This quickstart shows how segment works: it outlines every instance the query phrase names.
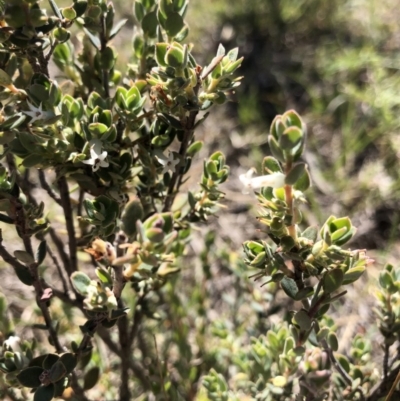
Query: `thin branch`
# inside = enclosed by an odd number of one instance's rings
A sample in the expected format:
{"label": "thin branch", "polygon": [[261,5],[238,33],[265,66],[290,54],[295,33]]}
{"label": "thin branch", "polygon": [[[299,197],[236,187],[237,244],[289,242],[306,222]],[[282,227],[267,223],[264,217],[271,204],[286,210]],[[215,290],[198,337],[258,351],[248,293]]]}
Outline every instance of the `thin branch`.
{"label": "thin branch", "polygon": [[[49,310],[46,304],[46,300],[42,300],[43,290],[39,276],[38,271],[38,265],[35,261],[34,263],[30,264],[28,269],[33,279],[33,286],[35,290],[36,296],[36,302],[41,311],[47,327],[53,345],[58,353],[62,353],[64,350],[59,341],[57,333],[53,325]],[[4,247],[2,243],[3,239],[1,229],[0,231],[0,254],[5,261],[15,268],[22,268],[26,269],[27,267],[20,263],[12,256],[8,252]]]}
{"label": "thin branch", "polygon": [[165,383],[160,360],[159,355],[157,343],[155,335],[153,334],[154,343],[156,352],[157,359],[156,357],[157,363],[157,365],[159,372],[163,394],[166,400],[168,399],[167,396],[165,388]]}
{"label": "thin branch", "polygon": [[399,371],[390,389],[389,393],[386,398],[385,401],[390,401],[395,391],[397,385],[400,381],[400,371]]}
{"label": "thin branch", "polygon": [[[132,359],[132,355],[130,355],[129,367],[132,371],[136,377],[141,383],[142,387],[147,390],[151,387],[149,380],[145,373],[145,368],[137,361]],[[121,356],[121,351],[116,343],[112,340],[110,336],[109,331],[100,325],[97,330],[97,333],[99,336],[108,347],[109,350],[119,357]]]}
{"label": "thin branch", "polygon": [[[324,348],[324,349],[327,353],[332,364],[336,370],[348,386],[352,387],[353,383],[352,379],[344,369],[340,363],[338,362],[333,353],[333,350],[329,346],[326,340],[322,340],[322,344]],[[360,396],[360,400],[365,401],[365,397],[361,387],[357,387],[356,392],[358,392]]]}
{"label": "thin branch", "polygon": [[385,345],[383,361],[383,376],[384,380],[386,379],[388,375],[389,365],[389,355],[390,345],[386,343]]}
{"label": "thin branch", "polygon": [[[189,113],[189,116],[184,118],[185,122],[184,127],[184,135],[180,146],[179,153],[183,160],[185,160],[187,150],[191,141],[193,137],[196,118],[200,110],[194,110]],[[183,175],[179,173],[180,168],[177,168],[172,175],[169,185],[165,202],[163,210],[165,212],[170,210],[176,195],[177,191],[178,191],[183,179]],[[193,89],[195,96],[198,93],[201,83],[200,71],[197,71],[197,84]]]}
{"label": "thin branch", "polygon": [[70,264],[68,267],[68,272],[70,276],[74,271],[77,271],[77,248],[75,230],[74,223],[72,206],[70,198],[69,189],[68,184],[66,178],[63,176],[59,178],[59,185],[62,205],[64,212],[66,222],[66,226],[68,234],[68,239]]}
{"label": "thin branch", "polygon": [[8,252],[5,248],[2,243],[3,239],[2,235],[2,231],[0,228],[0,255],[6,263],[10,264],[13,267],[17,269],[27,269],[27,267],[19,262],[19,261],[10,254]]}
{"label": "thin branch", "polygon": [[79,384],[77,376],[75,372],[73,372],[72,375],[71,386],[75,394],[78,398],[81,401],[89,401],[89,399],[85,396],[84,391],[80,385]]}
{"label": "thin branch", "polygon": [[62,206],[61,200],[58,196],[53,190],[47,182],[43,170],[38,169],[38,175],[41,186],[47,193],[58,205]]}
{"label": "thin branch", "polygon": [[387,377],[376,384],[371,390],[366,400],[367,401],[380,401],[384,397],[389,395],[391,391],[395,389],[396,385],[395,386],[396,381],[400,376],[400,366],[396,367],[398,368],[392,370]]}
{"label": "thin branch", "polygon": [[[176,195],[177,191],[182,183],[183,178],[183,174],[180,173],[180,168],[176,168],[176,169],[172,175],[169,185],[166,198],[165,203],[163,210],[165,212],[170,210]],[[180,146],[179,153],[182,157],[184,161],[186,154],[190,142],[193,136],[195,122],[198,111],[196,110],[190,113],[186,123],[184,135]]]}
{"label": "thin branch", "polygon": [[[104,52],[107,47],[106,25],[105,17],[104,15],[101,19],[101,31],[100,35],[101,45],[100,53],[104,53]],[[102,80],[103,86],[105,93],[105,97],[107,100],[110,96],[109,87],[109,72],[107,68],[102,67]]]}
{"label": "thin branch", "polygon": [[65,252],[64,247],[64,243],[56,233],[54,229],[50,227],[48,232],[49,232],[51,238],[57,249],[59,256],[60,256],[64,266],[64,268],[68,273],[70,270],[70,262],[71,264],[68,254]]}
{"label": "thin branch", "polygon": [[62,270],[58,260],[54,254],[53,253],[50,247],[47,244],[47,254],[49,255],[57,269],[57,270],[63,286],[64,291],[67,295],[68,289],[67,281],[66,281]]}
{"label": "thin branch", "polygon": [[129,336],[130,342],[132,344],[138,332],[143,315],[142,311],[137,309],[137,306],[141,306],[142,303],[144,299],[147,294],[143,294],[139,299],[136,305],[136,308],[134,314],[134,319]]}

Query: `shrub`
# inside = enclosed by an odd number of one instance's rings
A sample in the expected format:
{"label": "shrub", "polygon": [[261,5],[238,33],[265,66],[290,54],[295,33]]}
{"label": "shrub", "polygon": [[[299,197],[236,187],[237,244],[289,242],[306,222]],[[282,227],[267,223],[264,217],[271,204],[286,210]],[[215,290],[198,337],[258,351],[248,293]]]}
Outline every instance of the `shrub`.
{"label": "shrub", "polygon": [[[208,66],[199,66],[192,53],[193,46],[183,43],[189,31],[184,19],[188,4],[185,0],[143,0],[134,2],[135,28],[130,61],[125,71],[118,70],[118,54],[112,43],[128,20],[117,21],[113,4],[102,0],[76,0],[64,8],[49,0],[49,11],[37,0],[15,0],[1,4],[0,100],[2,104],[0,127],[1,160],[0,175],[0,219],[8,229],[0,232],[0,253],[14,281],[0,298],[0,339],[2,346],[0,361],[0,395],[11,400],[29,399],[28,388],[36,401],[44,401],[59,397],[78,400],[100,399],[185,400],[378,400],[393,397],[399,376],[398,354],[390,356],[398,344],[400,328],[398,301],[400,273],[390,264],[380,274],[376,313],[379,331],[384,339],[382,373],[378,369],[370,340],[358,335],[351,341],[348,354],[340,352],[340,333],[336,333],[335,315],[327,312],[347,294],[343,288],[358,280],[372,261],[363,249],[344,248],[357,231],[348,217],[330,216],[321,228],[302,225],[301,204],[306,201],[304,193],[311,185],[311,176],[301,157],[306,143],[306,125],[293,109],[275,118],[267,139],[272,155],[263,159],[261,176],[253,177],[254,170],[240,176],[246,192],[256,191],[265,238],[244,242],[245,263],[232,251],[218,247],[218,232],[210,232],[202,237],[204,249],[194,263],[201,264],[203,283],[180,295],[176,289],[180,268],[195,228],[217,212],[224,195],[219,186],[227,180],[229,169],[220,150],[205,159],[197,191],[184,188],[194,158],[203,146],[194,134],[214,105],[223,104],[241,80],[235,75],[242,62],[236,48],[226,52],[222,44]],[[222,299],[232,307],[228,318],[209,319],[210,303],[220,300],[208,288],[213,274],[209,266],[213,257],[233,276],[237,297]],[[36,302],[29,317],[20,314],[17,333],[9,310],[18,292],[28,297],[32,291]],[[272,325],[263,321],[280,310],[286,313]],[[249,301],[252,306],[243,313],[239,309]],[[260,278],[269,291],[258,289]],[[281,288],[289,301],[279,298]],[[250,280],[245,265],[253,270]],[[156,334],[162,323],[162,338]],[[271,306],[265,311],[264,300]]]}

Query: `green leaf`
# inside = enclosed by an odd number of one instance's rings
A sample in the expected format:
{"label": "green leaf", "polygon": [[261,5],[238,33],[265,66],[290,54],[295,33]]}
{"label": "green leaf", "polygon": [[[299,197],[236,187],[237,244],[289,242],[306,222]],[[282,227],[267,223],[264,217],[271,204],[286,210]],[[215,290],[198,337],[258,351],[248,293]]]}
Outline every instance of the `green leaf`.
{"label": "green leaf", "polygon": [[336,334],[333,332],[331,332],[328,334],[327,341],[331,349],[336,352],[338,349],[338,340]]}
{"label": "green leaf", "polygon": [[311,297],[314,293],[314,291],[313,287],[305,287],[298,291],[295,298],[296,300],[300,301],[307,298]]}
{"label": "green leaf", "polygon": [[190,145],[187,151],[187,155],[191,157],[192,157],[196,154],[202,149],[203,145],[203,141],[196,141]]}
{"label": "green leaf", "polygon": [[279,139],[279,144],[281,148],[282,149],[287,150],[291,150],[295,148],[303,139],[303,134],[302,130],[296,127],[288,127],[283,133]]}
{"label": "green leaf", "polygon": [[[185,23],[183,28],[182,29],[179,33],[175,35],[174,40],[177,42],[181,42],[188,36],[189,32],[189,28],[187,24]],[[189,56],[189,61],[192,56],[190,54]]]}
{"label": "green leaf", "polygon": [[281,173],[283,172],[280,164],[278,161],[278,160],[271,156],[268,156],[263,159],[262,166],[263,170],[264,170],[268,173],[280,172]]}
{"label": "green leaf", "polygon": [[304,192],[305,191],[311,186],[311,180],[310,173],[309,173],[307,165],[306,164],[303,174],[299,177],[294,185],[294,189]]}
{"label": "green leaf", "polygon": [[182,29],[184,26],[184,22],[182,17],[179,13],[175,12],[171,12],[173,13],[168,14],[165,24],[165,28],[166,32],[169,37],[173,37],[179,33]]}
{"label": "green leaf", "polygon": [[14,224],[14,220],[8,216],[1,213],[0,214],[0,222],[3,222],[7,224]]}
{"label": "green leaf", "polygon": [[27,264],[31,264],[35,263],[35,261],[34,259],[28,252],[20,250],[16,250],[18,251],[14,251],[14,256],[20,261]]}
{"label": "green leaf", "polygon": [[305,231],[301,233],[300,237],[306,238],[314,242],[317,240],[318,234],[318,227],[316,226],[309,226]]}
{"label": "green leaf", "polygon": [[87,287],[92,283],[91,282],[90,278],[84,273],[82,272],[74,272],[71,276],[71,281],[76,291],[82,295],[87,295],[88,293]]}
{"label": "green leaf", "polygon": [[295,281],[292,279],[288,277],[284,277],[281,281],[281,285],[284,292],[291,298],[295,300],[298,292],[298,288]]}
{"label": "green leaf", "polygon": [[293,318],[294,322],[296,322],[300,328],[302,330],[307,331],[311,328],[312,320],[308,315],[308,314],[305,310],[301,310],[295,314]]}
{"label": "green leaf", "polygon": [[49,378],[52,383],[54,383],[58,381],[66,375],[67,371],[63,363],[59,360],[52,366],[49,372]]}
{"label": "green leaf", "polygon": [[164,122],[168,124],[172,127],[179,130],[182,130],[182,125],[179,120],[165,113],[158,113],[157,116],[159,118]]}
{"label": "green leaf", "polygon": [[33,284],[34,280],[28,268],[26,268],[22,266],[16,266],[14,270],[19,280],[24,284],[29,286]]}
{"label": "green leaf", "polygon": [[110,319],[113,320],[114,320],[126,315],[129,308],[124,308],[122,309],[118,309],[112,310]]}
{"label": "green leaf", "polygon": [[35,154],[31,154],[29,155],[23,159],[22,165],[27,168],[31,168],[33,167],[40,166],[44,160],[43,155]]}
{"label": "green leaf", "polygon": [[134,14],[138,22],[142,21],[143,18],[145,13],[145,10],[141,2],[137,0],[134,3]]}
{"label": "green leaf", "polygon": [[102,268],[96,268],[96,271],[95,269],[96,274],[102,283],[109,284],[107,285],[112,286],[113,282],[111,275],[105,269],[101,267]]}
{"label": "green leaf", "polygon": [[2,69],[0,69],[0,86],[5,86],[5,87],[9,86],[13,84],[12,81],[11,77]]}
{"label": "green leaf", "polygon": [[335,245],[340,246],[341,246],[348,242],[355,234],[357,230],[355,227],[351,227],[350,231],[349,231],[341,236],[339,239],[335,240]]}
{"label": "green leaf", "polygon": [[326,339],[329,332],[329,328],[327,327],[322,327],[317,334],[317,341],[320,342],[325,339]]}
{"label": "green leaf", "polygon": [[343,271],[341,269],[337,268],[329,271],[325,273],[322,279],[322,285],[325,293],[329,294],[337,290],[342,284],[344,277]]}
{"label": "green leaf", "polygon": [[36,262],[40,265],[42,263],[46,256],[47,252],[47,245],[46,240],[42,240],[44,241],[41,241],[38,247],[35,257]]}
{"label": "green leaf", "polygon": [[74,20],[77,16],[75,9],[72,7],[67,7],[62,10],[63,17],[69,20]]}
{"label": "green leaf", "polygon": [[168,66],[167,65],[165,61],[165,58],[168,48],[169,45],[166,43],[157,43],[155,47],[155,57],[158,64],[159,65],[164,67]]}
{"label": "green leaf", "polygon": [[85,374],[84,379],[84,390],[86,390],[86,391],[94,387],[99,379],[100,373],[100,371],[98,367],[93,367]]}
{"label": "green leaf", "polygon": [[346,272],[345,272],[343,281],[342,285],[346,285],[350,284],[354,282],[364,273],[366,269],[365,266],[359,266],[350,269]]}
{"label": "green leaf", "polygon": [[84,31],[88,37],[90,41],[95,48],[100,51],[101,47],[101,43],[99,38],[91,33],[88,29],[84,28],[83,29]]}
{"label": "green leaf", "polygon": [[295,110],[289,110],[283,114],[282,119],[289,122],[291,126],[295,126],[301,129],[303,129],[304,125],[300,116]]}
{"label": "green leaf", "polygon": [[85,0],[86,1],[81,0],[77,0],[79,1],[74,2],[73,7],[76,13],[77,17],[79,17],[84,14],[87,8],[88,4],[89,3]]}
{"label": "green leaf", "polygon": [[384,270],[386,271],[382,271],[379,276],[379,283],[382,288],[387,290],[391,288],[393,285],[393,279],[391,275],[388,271]]}
{"label": "green leaf", "polygon": [[268,140],[268,142],[272,155],[281,162],[285,163],[285,158],[283,152],[278,143],[276,139],[271,135],[269,135]]}
{"label": "green leaf", "polygon": [[40,386],[35,392],[34,398],[33,401],[50,401],[53,399],[55,392],[55,388],[53,384],[51,384],[47,386]]}
{"label": "green leaf", "polygon": [[63,18],[61,12],[59,8],[55,2],[54,0],[49,0],[50,5],[53,11],[57,17],[58,19],[62,20]]}
{"label": "green leaf", "polygon": [[136,234],[136,223],[138,220],[142,220],[144,216],[144,212],[143,207],[139,199],[134,199],[127,204],[125,208],[121,219],[123,224],[122,230],[130,237]]}
{"label": "green leaf", "polygon": [[16,376],[21,385],[26,386],[24,387],[35,388],[41,386],[41,382],[39,378],[43,371],[43,368],[35,366],[31,367],[29,367],[25,369],[24,369]]}
{"label": "green leaf", "polygon": [[170,46],[166,53],[165,58],[165,62],[168,66],[176,68],[180,68],[184,67],[185,62],[184,51],[178,47],[174,45]]}
{"label": "green leaf", "polygon": [[145,234],[146,236],[151,242],[156,243],[162,242],[165,236],[165,235],[162,229],[160,228],[150,228],[145,231]]}
{"label": "green leaf", "polygon": [[156,33],[158,24],[157,16],[155,11],[148,13],[142,20],[141,25],[143,30],[145,34],[152,38],[156,37]]}
{"label": "green leaf", "polygon": [[108,128],[105,124],[99,123],[90,123],[88,127],[91,132],[92,133],[97,136],[100,136],[105,133],[108,129]]}
{"label": "green leaf", "polygon": [[125,19],[122,19],[124,20],[119,21],[113,28],[110,33],[109,40],[110,40],[117,35],[122,28],[126,23],[129,20]]}
{"label": "green leaf", "polygon": [[70,353],[65,353],[61,355],[60,356],[60,360],[63,364],[65,367],[66,371],[65,375],[69,374],[74,370],[76,366],[78,361],[76,356],[74,354]]}
{"label": "green leaf", "polygon": [[302,176],[305,172],[306,167],[305,163],[299,163],[295,165],[294,166],[286,176],[285,179],[285,183],[288,185],[294,185]]}
{"label": "green leaf", "polygon": [[345,229],[350,230],[352,226],[352,225],[351,221],[349,217],[341,217],[343,218],[338,218],[333,220],[329,223],[329,227],[331,232],[332,233],[342,228],[347,228]]}
{"label": "green leaf", "polygon": [[59,355],[55,354],[47,354],[47,355],[43,362],[43,368],[46,369],[50,369],[59,359]]}

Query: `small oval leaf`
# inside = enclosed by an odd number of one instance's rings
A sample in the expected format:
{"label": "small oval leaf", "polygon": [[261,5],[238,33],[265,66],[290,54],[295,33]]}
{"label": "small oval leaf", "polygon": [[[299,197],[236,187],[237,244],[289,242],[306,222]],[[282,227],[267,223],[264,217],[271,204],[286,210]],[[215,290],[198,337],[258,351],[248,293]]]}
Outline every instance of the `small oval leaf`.
{"label": "small oval leaf", "polygon": [[85,374],[84,381],[84,390],[88,390],[94,387],[96,384],[98,380],[100,375],[100,371],[98,367],[93,367]]}
{"label": "small oval leaf", "polygon": [[87,295],[88,291],[87,289],[91,282],[90,278],[84,273],[82,272],[74,272],[71,276],[71,281],[73,285],[77,292],[78,292],[82,295]]}

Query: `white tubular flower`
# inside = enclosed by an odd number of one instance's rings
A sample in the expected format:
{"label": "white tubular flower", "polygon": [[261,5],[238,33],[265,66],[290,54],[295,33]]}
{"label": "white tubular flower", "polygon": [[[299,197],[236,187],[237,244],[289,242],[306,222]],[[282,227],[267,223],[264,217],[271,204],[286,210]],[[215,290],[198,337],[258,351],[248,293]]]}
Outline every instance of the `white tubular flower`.
{"label": "white tubular flower", "polygon": [[87,160],[83,160],[82,163],[87,164],[93,166],[93,171],[97,171],[100,167],[105,168],[109,166],[109,162],[105,160],[107,156],[107,152],[105,151],[101,152],[101,141],[97,139],[93,139],[89,142],[90,148],[90,152],[91,158]]}
{"label": "white tubular flower", "polygon": [[31,111],[21,111],[25,114],[32,118],[31,119],[30,123],[32,124],[37,121],[46,120],[54,117],[56,115],[51,111],[44,111],[43,109],[42,102],[37,109],[37,107],[36,107],[28,101],[27,102],[28,106],[30,110]]}
{"label": "white tubular flower", "polygon": [[277,172],[267,175],[255,177],[252,177],[255,171],[254,169],[250,169],[246,174],[242,174],[238,177],[244,186],[243,193],[248,194],[250,189],[258,189],[263,187],[282,188],[285,184],[285,176],[283,173]]}
{"label": "white tubular flower", "polygon": [[176,170],[176,168],[179,163],[179,159],[175,159],[173,153],[169,151],[169,154],[167,158],[162,152],[157,152],[155,155],[157,159],[157,160],[163,167],[162,174],[164,174],[170,170],[174,173]]}

